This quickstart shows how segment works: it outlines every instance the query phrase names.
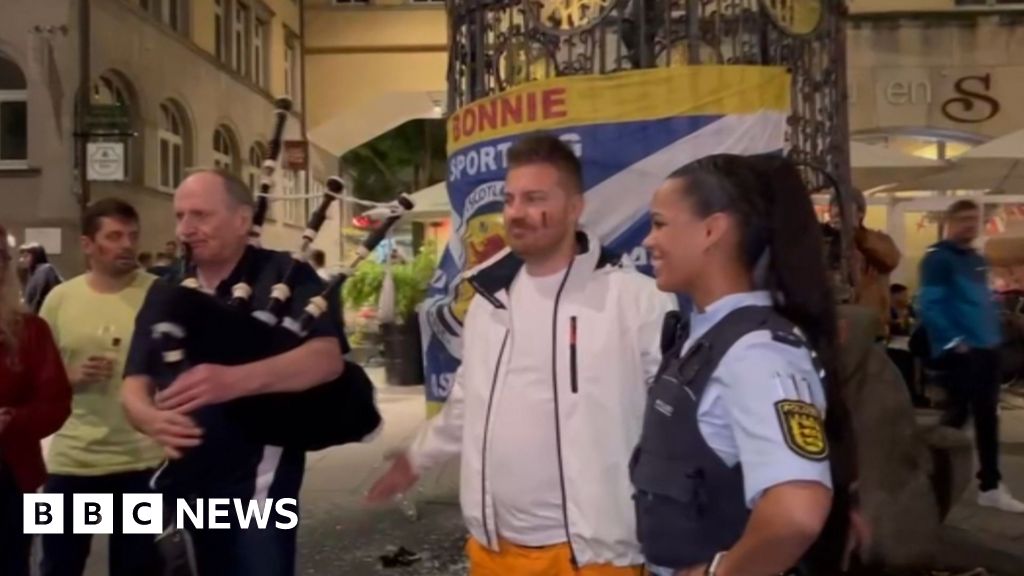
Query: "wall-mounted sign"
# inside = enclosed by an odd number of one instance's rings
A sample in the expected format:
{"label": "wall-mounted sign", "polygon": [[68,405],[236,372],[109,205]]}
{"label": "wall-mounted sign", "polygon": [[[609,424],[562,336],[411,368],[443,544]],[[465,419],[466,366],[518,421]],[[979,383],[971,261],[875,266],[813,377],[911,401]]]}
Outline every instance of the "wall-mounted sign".
{"label": "wall-mounted sign", "polygon": [[928,123],[928,114],[940,115],[950,122],[961,124],[977,124],[991,121],[1003,112],[999,94],[1013,93],[1014,86],[1008,86],[1005,80],[1001,86],[991,72],[948,74],[944,71],[937,71],[921,68],[909,68],[904,71],[864,74],[858,76],[869,81],[856,82],[857,76],[851,77],[849,100],[855,115],[867,89],[873,91],[875,108],[880,116],[879,122],[904,124]]}
{"label": "wall-mounted sign", "polygon": [[62,252],[62,232],[60,228],[25,228],[25,244],[34,243],[38,244],[44,248],[47,254],[52,255],[60,255]]}
{"label": "wall-mounted sign", "polygon": [[87,162],[87,178],[91,181],[122,181],[125,177],[125,148],[123,142],[89,142],[87,146],[86,156]]}
{"label": "wall-mounted sign", "polygon": [[289,140],[284,142],[282,158],[283,169],[297,171],[306,170],[308,165],[307,148],[307,143],[304,141]]}
{"label": "wall-mounted sign", "polygon": [[992,119],[1000,112],[1001,106],[997,100],[990,95],[992,80],[990,73],[979,75],[965,76],[956,80],[954,84],[954,90],[959,96],[946,100],[943,104],[941,109],[944,116],[951,121],[963,123],[981,123]]}
{"label": "wall-mounted sign", "polygon": [[88,131],[94,133],[102,133],[106,132],[115,133],[126,133],[130,131],[131,127],[131,121],[126,107],[117,104],[107,105],[100,105],[94,104],[89,106],[88,111],[85,117],[85,126]]}

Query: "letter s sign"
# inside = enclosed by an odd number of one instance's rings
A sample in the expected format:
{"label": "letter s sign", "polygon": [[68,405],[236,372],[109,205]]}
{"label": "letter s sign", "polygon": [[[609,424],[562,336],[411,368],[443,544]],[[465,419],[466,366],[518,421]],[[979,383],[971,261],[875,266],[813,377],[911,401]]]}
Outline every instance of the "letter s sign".
{"label": "letter s sign", "polygon": [[[963,123],[979,123],[987,121],[993,118],[999,113],[1001,106],[999,102],[987,93],[991,88],[991,74],[987,73],[982,75],[962,77],[955,82],[954,89],[959,96],[946,100],[942,106],[942,114],[951,121]],[[986,111],[984,115],[979,117],[975,113],[968,116],[966,114],[974,113],[977,105],[979,108],[978,112]],[[981,91],[975,91],[969,84],[979,86]]]}

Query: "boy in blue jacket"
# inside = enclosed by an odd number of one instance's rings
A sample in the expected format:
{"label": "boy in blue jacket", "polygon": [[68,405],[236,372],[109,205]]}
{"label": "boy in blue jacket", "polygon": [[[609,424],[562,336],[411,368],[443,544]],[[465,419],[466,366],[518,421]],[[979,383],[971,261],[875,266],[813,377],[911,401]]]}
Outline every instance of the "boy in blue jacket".
{"label": "boy in blue jacket", "polygon": [[949,395],[949,405],[943,419],[945,425],[962,428],[971,414],[974,419],[976,445],[980,463],[978,505],[1015,513],[1024,513],[1024,503],[1015,500],[1001,481],[999,466],[998,417],[999,386],[997,375],[997,349],[1001,342],[998,312],[988,285],[986,260],[971,245],[979,237],[980,207],[972,200],[959,200],[949,208],[946,215],[947,239],[936,244],[929,249],[921,265],[920,313],[929,337],[933,357],[942,359],[945,370],[945,386]]}

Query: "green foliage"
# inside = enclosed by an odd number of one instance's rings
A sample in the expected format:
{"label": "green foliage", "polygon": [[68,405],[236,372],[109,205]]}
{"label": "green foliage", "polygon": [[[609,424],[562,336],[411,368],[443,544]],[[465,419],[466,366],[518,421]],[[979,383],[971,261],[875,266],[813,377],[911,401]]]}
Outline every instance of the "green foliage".
{"label": "green foliage", "polygon": [[354,348],[359,348],[363,347],[367,345],[368,339],[364,330],[353,330],[348,336],[348,341],[350,346]]}
{"label": "green foliage", "polygon": [[[398,323],[403,323],[416,312],[416,307],[424,300],[437,263],[437,247],[435,242],[427,241],[413,261],[402,263],[391,263],[391,269],[395,290],[395,304]],[[359,308],[378,304],[386,272],[386,266],[372,261],[365,261],[345,283],[343,296],[347,308]]]}
{"label": "green foliage", "polygon": [[421,249],[414,259],[410,262],[398,265],[393,265],[392,270],[396,291],[396,313],[401,322],[416,313],[416,307],[425,299],[430,280],[433,276],[437,260],[436,256],[437,250],[434,241],[428,241]]}
{"label": "green foliage", "polygon": [[354,274],[344,281],[343,298],[346,308],[356,309],[376,305],[382,287],[384,275],[384,266],[372,260],[367,260],[358,266]]}
{"label": "green foliage", "polygon": [[414,120],[405,123],[344,154],[341,161],[344,172],[350,174],[353,180],[354,193],[357,197],[374,201],[386,201],[394,199],[398,194],[418,190],[443,179],[445,167],[445,126],[442,120]]}

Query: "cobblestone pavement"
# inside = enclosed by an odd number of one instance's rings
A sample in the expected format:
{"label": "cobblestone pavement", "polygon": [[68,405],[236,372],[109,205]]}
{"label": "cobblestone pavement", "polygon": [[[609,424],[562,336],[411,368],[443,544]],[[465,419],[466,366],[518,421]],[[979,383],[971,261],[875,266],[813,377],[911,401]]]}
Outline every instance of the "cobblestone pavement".
{"label": "cobblestone pavement", "polygon": [[[947,519],[947,531],[942,548],[952,560],[962,565],[976,559],[978,563],[1007,576],[1024,576],[1024,515],[1016,515],[981,507],[976,504],[977,491],[973,485]],[[1004,482],[1018,499],[1024,499],[1024,393],[1018,388],[1016,393],[1004,394],[1000,407],[1001,470]]]}
{"label": "cobblestone pavement", "polygon": [[[381,389],[380,404],[388,424],[380,437],[370,444],[341,447],[309,455],[301,505],[298,574],[314,576],[465,576],[466,567],[462,551],[466,539],[457,503],[458,463],[454,463],[424,479],[415,498],[418,519],[412,522],[400,506],[369,507],[362,503],[362,496],[383,468],[384,455],[407,442],[424,419],[422,388]],[[976,493],[971,489],[953,512],[941,546],[944,564],[962,569],[986,566],[999,576],[1024,576],[1024,517],[983,509],[974,504]],[[1005,480],[1019,497],[1024,497],[1024,398],[1010,395],[1003,404],[1002,419],[1003,466]],[[379,557],[393,552],[400,545],[421,555],[421,561],[407,568],[384,568]],[[105,576],[105,540],[97,539],[86,576]]]}

